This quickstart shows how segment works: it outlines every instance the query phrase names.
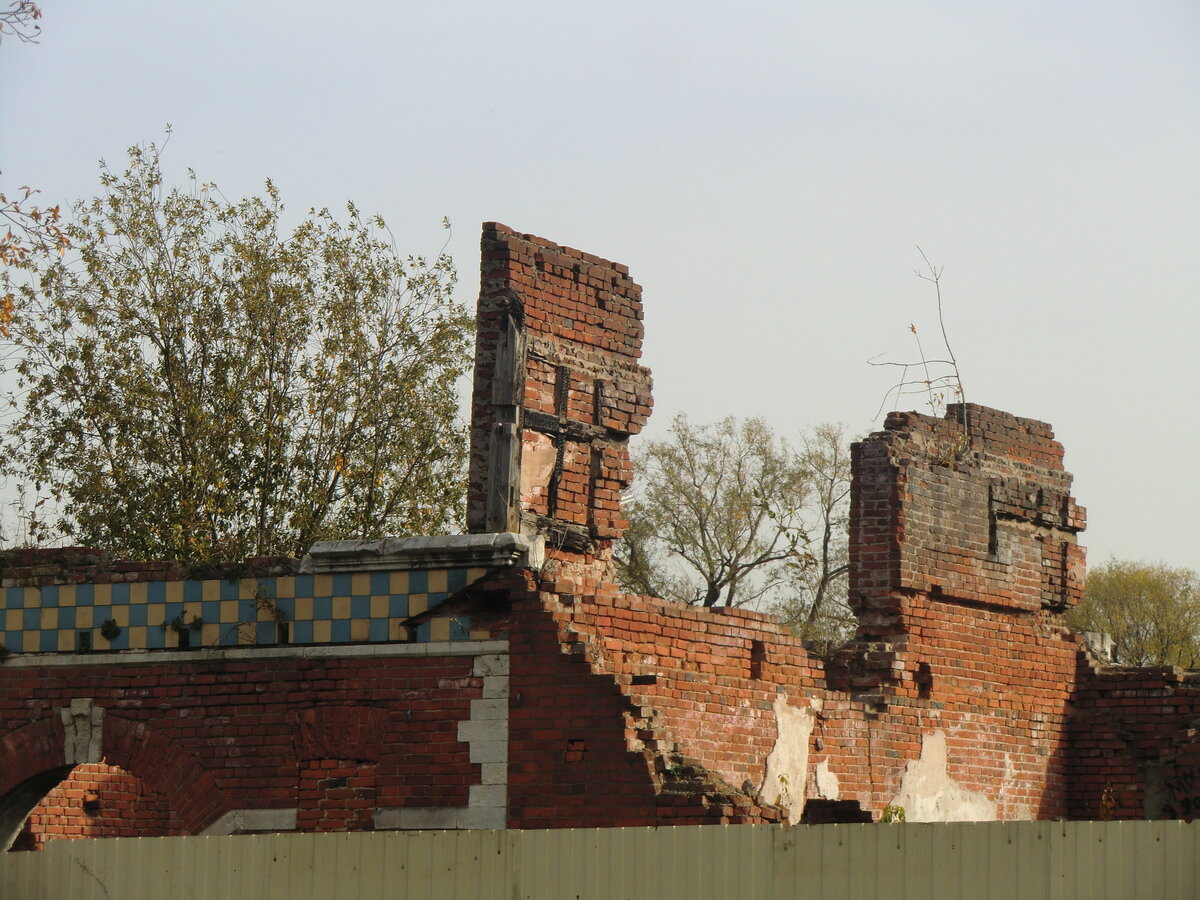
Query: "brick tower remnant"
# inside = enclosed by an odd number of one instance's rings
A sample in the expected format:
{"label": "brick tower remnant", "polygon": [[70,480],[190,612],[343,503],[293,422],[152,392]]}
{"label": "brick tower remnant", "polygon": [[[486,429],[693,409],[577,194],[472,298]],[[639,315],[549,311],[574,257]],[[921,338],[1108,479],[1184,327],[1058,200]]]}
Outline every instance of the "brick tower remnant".
{"label": "brick tower remnant", "polygon": [[575,551],[603,550],[622,534],[626,524],[620,513],[620,493],[633,479],[627,439],[642,429],[652,409],[650,371],[638,364],[643,337],[641,288],[630,279],[628,267],[493,223],[484,223],[481,244],[481,291],[478,305],[468,500],[468,529],[473,533],[513,532],[544,536],[552,545]]}
{"label": "brick tower remnant", "polygon": [[1085,527],[1085,510],[1071,496],[1072,475],[1063,468],[1063,449],[1048,424],[973,404],[950,406],[944,418],[895,412],[888,415],[884,430],[852,446],[854,489],[852,496],[850,601],[860,618],[860,638],[890,640],[914,628],[909,598],[919,595],[1016,613],[1063,612],[1083,597],[1084,551],[1075,538]]}

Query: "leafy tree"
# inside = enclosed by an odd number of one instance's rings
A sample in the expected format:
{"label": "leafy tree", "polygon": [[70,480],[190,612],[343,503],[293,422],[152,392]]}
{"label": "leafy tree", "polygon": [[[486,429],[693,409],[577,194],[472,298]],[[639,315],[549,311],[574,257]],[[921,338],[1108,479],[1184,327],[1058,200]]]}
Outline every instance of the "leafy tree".
{"label": "leafy tree", "polygon": [[346,220],[312,209],[292,231],[283,229],[280,192],[268,181],[265,195],[230,203],[215,187],[192,178],[186,188],[164,189],[158,147],[132,148],[123,175],[101,166],[102,195],[78,205],[65,231],[73,249],[64,257],[42,256],[20,287],[12,328],[19,391],[11,398],[17,415],[4,445],[9,472],[57,502],[57,522],[32,521],[34,539],[53,524],[68,538],[140,557],[171,557],[197,562],[305,552],[315,539],[440,532],[458,525],[464,493],[465,430],[456,420],[456,381],[468,367],[471,320],[450,298],[456,275],[449,257],[401,259],[378,218],[364,218],[351,203]]}
{"label": "leafy tree", "polygon": [[[19,188],[15,194],[0,191],[0,242],[0,335],[8,336],[16,298],[11,288],[10,269],[32,269],[34,264],[33,254],[53,249],[62,254],[69,243],[62,229],[60,207],[41,207],[34,201],[38,191],[26,185]],[[36,24],[42,15],[39,5],[28,0],[18,0],[0,12],[0,44],[7,35],[23,42],[36,42],[41,28]]]}
{"label": "leafy tree", "polygon": [[782,599],[772,610],[805,638],[827,645],[839,644],[852,634],[857,621],[848,604],[849,543],[848,538],[851,471],[847,437],[842,426],[824,422],[814,427],[804,436],[797,460],[810,486],[809,501],[805,507],[805,519],[811,540],[809,550],[813,559],[813,565],[790,567],[792,579]]}
{"label": "leafy tree", "polygon": [[700,427],[677,415],[665,440],[649,442],[636,459],[636,495],[624,505],[630,526],[617,549],[618,578],[627,590],[703,606],[736,605],[787,600],[786,613],[801,628],[810,627],[831,604],[837,580],[844,572],[844,505],[848,468],[839,430],[825,426],[815,431],[800,453],[778,437],[761,419],[727,420]]}
{"label": "leafy tree", "polygon": [[1079,630],[1105,632],[1114,639],[1114,660],[1121,664],[1138,666],[1159,665],[1200,666],[1200,582],[1193,570],[1124,560],[1111,561],[1088,572],[1085,598],[1070,615],[1071,624]]}

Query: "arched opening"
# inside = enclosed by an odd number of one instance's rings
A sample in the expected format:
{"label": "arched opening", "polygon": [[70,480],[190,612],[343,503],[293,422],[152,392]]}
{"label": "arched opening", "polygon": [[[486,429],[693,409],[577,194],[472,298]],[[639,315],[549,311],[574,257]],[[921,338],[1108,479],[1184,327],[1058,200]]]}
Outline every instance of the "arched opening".
{"label": "arched opening", "polygon": [[69,775],[73,767],[63,766],[43,771],[27,778],[12,788],[0,798],[0,850],[8,850],[13,846],[30,814],[43,798]]}
{"label": "arched opening", "polygon": [[163,836],[187,833],[166,797],[137,776],[119,767],[103,762],[51,770],[28,780],[13,791],[4,800],[1,815],[8,813],[15,819],[24,808],[24,818],[15,824],[4,819],[5,833],[12,834],[10,850],[39,850],[52,840],[105,837]]}

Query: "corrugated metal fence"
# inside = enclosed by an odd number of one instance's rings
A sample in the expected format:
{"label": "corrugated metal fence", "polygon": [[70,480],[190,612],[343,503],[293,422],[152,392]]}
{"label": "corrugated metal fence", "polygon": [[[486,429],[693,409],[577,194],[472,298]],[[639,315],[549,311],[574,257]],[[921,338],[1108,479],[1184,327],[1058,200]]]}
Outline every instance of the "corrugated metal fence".
{"label": "corrugated metal fence", "polygon": [[4,900],[187,900],[306,900],[310,898],[447,898],[695,900],[710,898],[865,898],[885,900],[960,900],[1069,898],[1139,900],[1200,898],[1200,822],[1121,822],[699,827],[538,831],[395,832],[57,841],[42,852],[0,854],[0,897]]}

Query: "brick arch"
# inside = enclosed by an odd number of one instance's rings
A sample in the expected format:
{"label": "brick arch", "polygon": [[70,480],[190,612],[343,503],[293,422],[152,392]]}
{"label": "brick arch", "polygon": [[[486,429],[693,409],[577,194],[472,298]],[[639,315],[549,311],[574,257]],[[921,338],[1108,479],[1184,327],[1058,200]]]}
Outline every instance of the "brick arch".
{"label": "brick arch", "polygon": [[29,814],[45,794],[59,784],[70,772],[73,767],[66,762],[64,729],[62,724],[56,717],[46,717],[0,736],[0,852],[8,849],[16,838]]}
{"label": "brick arch", "polygon": [[389,714],[383,709],[356,705],[333,706],[318,706],[292,712],[292,718],[297,759],[303,761],[322,759],[342,759],[378,762],[383,753],[383,742]]}
{"label": "brick arch", "polygon": [[211,772],[187,749],[153,729],[152,724],[109,715],[104,722],[104,756],[107,761],[142,779],[145,783],[164,796],[188,833],[197,834],[230,809],[231,805],[224,790],[220,788]]}
{"label": "brick arch", "polygon": [[338,831],[370,829],[378,802],[379,775],[378,763],[383,755],[383,743],[388,717],[387,710],[359,705],[325,705],[292,712],[296,756],[299,761],[297,827],[300,831]]}
{"label": "brick arch", "polygon": [[6,796],[11,791],[28,780],[47,771],[69,766],[65,754],[65,733],[63,725],[57,716],[48,716],[0,736],[0,797]]}

